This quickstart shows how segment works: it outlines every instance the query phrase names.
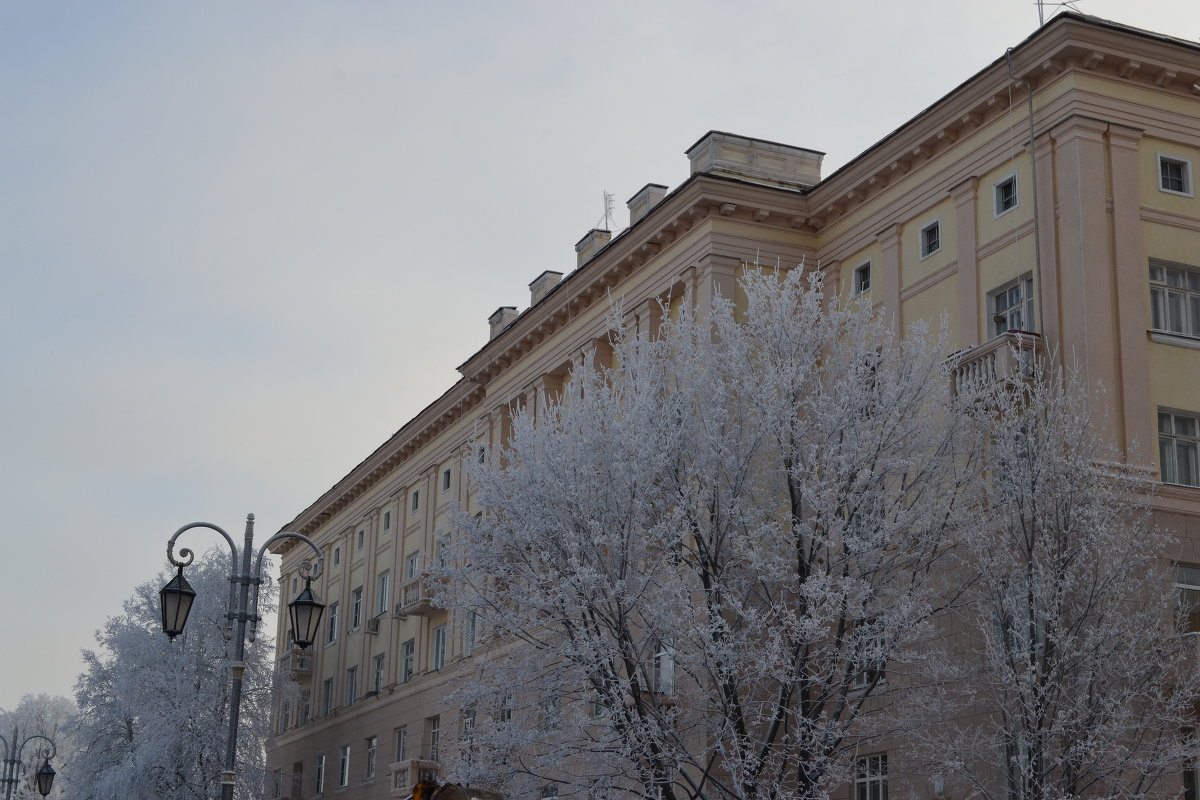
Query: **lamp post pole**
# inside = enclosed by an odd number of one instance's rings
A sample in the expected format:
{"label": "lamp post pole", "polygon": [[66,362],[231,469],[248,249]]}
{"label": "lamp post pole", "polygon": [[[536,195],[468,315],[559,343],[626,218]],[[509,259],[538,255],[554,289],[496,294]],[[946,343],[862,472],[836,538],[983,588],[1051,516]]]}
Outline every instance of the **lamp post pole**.
{"label": "lamp post pole", "polygon": [[[170,563],[178,569],[178,575],[160,591],[164,629],[171,640],[181,633],[195,593],[183,577],[183,569],[194,561],[194,551],[182,547],[177,559],[174,550],[176,541],[181,534],[193,528],[206,528],[223,535],[231,550],[231,568],[227,636],[234,635],[234,659],[230,666],[231,680],[229,719],[224,771],[221,776],[221,800],[233,800],[236,772],[236,753],[248,623],[250,628],[248,640],[255,641],[260,617],[258,613],[258,588],[262,581],[262,563],[267,547],[280,539],[293,538],[305,542],[317,556],[314,562],[303,562],[301,570],[306,582],[304,591],[288,605],[297,646],[306,647],[315,637],[323,605],[317,601],[310,588],[311,581],[320,576],[322,561],[320,550],[310,538],[298,533],[280,532],[271,537],[259,548],[256,560],[252,559],[254,515],[248,514],[246,521],[243,545],[240,552],[231,536],[220,527],[206,522],[191,523],[180,528],[168,541],[167,553]],[[231,629],[236,623],[236,635]]]}
{"label": "lamp post pole", "polygon": [[56,744],[48,737],[38,734],[27,737],[24,741],[20,741],[18,728],[14,725],[11,742],[0,735],[0,742],[4,743],[6,756],[4,761],[2,782],[5,786],[5,800],[11,800],[15,788],[19,781],[22,767],[21,755],[25,746],[34,740],[43,740],[46,744],[41,747],[39,753],[44,763],[35,775],[38,792],[44,797],[48,795],[51,789],[55,773],[49,762],[56,754]]}

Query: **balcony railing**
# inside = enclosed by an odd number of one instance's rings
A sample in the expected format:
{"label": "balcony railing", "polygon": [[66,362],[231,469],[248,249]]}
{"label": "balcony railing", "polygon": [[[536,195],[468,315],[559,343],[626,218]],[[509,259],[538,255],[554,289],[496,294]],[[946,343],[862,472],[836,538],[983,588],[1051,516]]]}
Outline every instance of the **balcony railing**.
{"label": "balcony railing", "polygon": [[984,390],[998,383],[1024,381],[1031,378],[1036,359],[1045,354],[1041,334],[1024,331],[1011,330],[980,345],[956,353],[950,357],[953,389],[956,395],[970,395]]}
{"label": "balcony railing", "polygon": [[432,599],[432,579],[427,573],[422,573],[414,577],[407,579],[401,583],[400,590],[401,599],[396,608],[396,613],[402,615],[432,616],[438,610]]}
{"label": "balcony railing", "polygon": [[423,779],[436,780],[439,772],[439,762],[425,759],[414,759],[393,763],[389,769],[391,776],[391,793],[393,797],[403,797],[411,794],[414,786]]}
{"label": "balcony railing", "polygon": [[293,647],[281,657],[279,664],[280,675],[283,680],[292,680],[299,684],[307,686],[311,682],[312,668],[312,656],[310,652]]}

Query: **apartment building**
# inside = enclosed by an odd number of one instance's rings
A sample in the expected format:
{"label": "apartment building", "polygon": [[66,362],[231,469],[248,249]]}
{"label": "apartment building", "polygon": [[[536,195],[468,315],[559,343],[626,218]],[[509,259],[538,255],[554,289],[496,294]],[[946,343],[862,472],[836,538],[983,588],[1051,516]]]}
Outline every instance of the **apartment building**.
{"label": "apartment building", "polygon": [[[405,797],[419,778],[442,773],[451,742],[473,723],[443,701],[451,682],[470,672],[476,633],[471,620],[454,619],[432,602],[425,566],[437,555],[453,503],[471,508],[462,466],[505,438],[511,410],[520,404],[536,413],[542,390],[557,387],[575,363],[606,359],[609,297],[620,297],[630,324],[653,331],[664,297],[704,304],[714,292],[735,293],[738,270],[756,260],[823,270],[830,290],[868,297],[889,310],[899,328],[916,319],[949,319],[956,376],[964,381],[997,379],[1013,368],[1011,344],[1079,363],[1090,380],[1103,382],[1111,436],[1126,454],[1162,479],[1154,516],[1180,540],[1176,580],[1182,592],[1200,592],[1200,525],[1200,211],[1192,164],[1200,164],[1200,45],[1066,12],[830,176],[821,176],[821,152],[713,130],[687,149],[691,176],[675,189],[650,182],[629,200],[629,226],[616,234],[592,229],[577,242],[575,267],[534,277],[527,307],[501,306],[488,320],[487,341],[459,367],[462,378],[284,527],[316,539],[326,556],[318,591],[328,605],[323,636],[308,652],[291,649],[283,617],[277,635],[282,686],[268,761],[276,777],[270,795],[295,799],[337,794],[351,800]],[[889,754],[868,755],[856,797],[884,797]],[[306,554],[289,540],[278,543],[283,596],[300,590],[299,565]]]}

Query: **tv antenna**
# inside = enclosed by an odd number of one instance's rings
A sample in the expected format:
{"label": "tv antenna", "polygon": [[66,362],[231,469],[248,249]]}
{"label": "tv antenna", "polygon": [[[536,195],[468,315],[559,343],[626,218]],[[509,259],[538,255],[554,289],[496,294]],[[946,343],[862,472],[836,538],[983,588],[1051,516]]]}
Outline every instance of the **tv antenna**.
{"label": "tv antenna", "polygon": [[1083,13],[1075,5],[1083,0],[1062,0],[1059,2],[1046,2],[1046,0],[1036,0],[1035,4],[1038,10],[1039,26],[1044,25],[1046,20],[1045,17],[1045,9],[1047,6],[1060,9],[1064,8],[1079,13]]}
{"label": "tv antenna", "polygon": [[596,226],[598,229],[611,231],[613,222],[614,195],[606,190],[603,191],[604,211],[603,216]]}

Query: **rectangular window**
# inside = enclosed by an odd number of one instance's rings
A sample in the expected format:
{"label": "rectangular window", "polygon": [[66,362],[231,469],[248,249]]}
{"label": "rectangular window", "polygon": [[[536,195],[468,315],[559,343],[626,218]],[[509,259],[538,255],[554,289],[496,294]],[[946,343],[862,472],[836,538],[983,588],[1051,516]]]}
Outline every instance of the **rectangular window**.
{"label": "rectangular window", "polygon": [[407,727],[400,727],[395,729],[394,734],[394,762],[402,762],[407,760]]}
{"label": "rectangular window", "polygon": [[390,607],[390,570],[385,570],[377,576],[376,599],[376,615],[386,614]]}
{"label": "rectangular window", "polygon": [[877,754],[858,758],[856,762],[855,789],[855,800],[887,800],[887,754]]}
{"label": "rectangular window", "polygon": [[1190,486],[1200,486],[1200,469],[1198,469],[1198,449],[1200,449],[1200,419],[1195,415],[1159,409],[1158,413],[1159,447],[1161,478],[1162,482]]}
{"label": "rectangular window", "polygon": [[401,673],[401,683],[407,683],[412,679],[415,665],[415,639],[408,639],[401,645],[401,658],[402,662]]}
{"label": "rectangular window", "polygon": [[363,549],[365,541],[365,529],[360,529],[357,531],[357,535],[356,548],[359,550]]}
{"label": "rectangular window", "polygon": [[325,774],[325,755],[321,754],[316,756],[314,778],[315,776],[315,794],[320,794],[324,792]]}
{"label": "rectangular window", "polygon": [[357,698],[357,689],[358,667],[354,666],[346,670],[345,703],[346,706],[353,705]]}
{"label": "rectangular window", "polygon": [[383,513],[383,517],[382,526],[384,531],[391,531],[391,514],[390,510]]}
{"label": "rectangular window", "polygon": [[420,494],[419,489],[413,489],[410,493],[410,509],[413,513],[419,510],[420,502]]}
{"label": "rectangular window", "polygon": [[1185,159],[1167,155],[1158,154],[1160,190],[1166,192],[1192,196],[1192,182],[1190,172],[1190,162]]}
{"label": "rectangular window", "polygon": [[465,653],[469,653],[473,651],[476,645],[478,630],[478,613],[475,611],[470,611],[467,615],[463,628],[463,648]]}
{"label": "rectangular window", "polygon": [[474,706],[469,706],[463,710],[462,717],[462,730],[461,737],[465,740],[469,740],[473,738],[475,733],[476,715],[476,711]]}
{"label": "rectangular window", "polygon": [[293,576],[291,580],[291,593],[294,597],[298,592],[298,577]]}
{"label": "rectangular window", "polygon": [[675,662],[674,649],[672,642],[658,642],[655,647],[656,651],[651,665],[650,684],[650,690],[657,693],[670,694],[674,693]]}
{"label": "rectangular window", "polygon": [[300,693],[299,714],[299,725],[304,725],[308,723],[310,716],[311,706],[310,691],[307,689],[302,689]]}
{"label": "rectangular window", "polygon": [[431,636],[430,670],[438,670],[445,666],[446,660],[446,625],[442,624],[433,629]]}
{"label": "rectangular window", "polygon": [[322,688],[322,712],[325,716],[331,713],[333,706],[334,684],[333,678],[328,678],[323,681]]}
{"label": "rectangular window", "polygon": [[349,785],[350,763],[350,748],[348,744],[339,748],[339,762],[338,787],[343,788]]}
{"label": "rectangular window", "polygon": [[884,635],[877,622],[868,621],[861,625],[856,644],[856,655],[854,667],[857,671],[854,678],[854,689],[872,689],[884,680],[886,662],[883,654],[885,645]]}
{"label": "rectangular window", "polygon": [[416,551],[407,555],[405,563],[405,580],[411,580],[418,577],[420,570],[420,552]]}
{"label": "rectangular window", "polygon": [[510,723],[512,719],[514,699],[512,693],[505,693],[501,701],[500,707],[496,716],[496,721],[501,724],[506,724]]}
{"label": "rectangular window", "polygon": [[383,686],[384,680],[385,654],[378,654],[373,657],[372,682],[372,691],[379,692]]}
{"label": "rectangular window", "polygon": [[352,601],[350,621],[350,630],[357,629],[361,624],[363,590],[361,586],[353,590],[352,595]]}
{"label": "rectangular window", "polygon": [[1176,599],[1176,631],[1180,633],[1200,632],[1200,567],[1181,564],[1175,564],[1173,568],[1173,576]]}
{"label": "rectangular window", "polygon": [[448,491],[451,486],[451,468],[447,468],[443,470],[442,475],[441,489],[443,493]]}
{"label": "rectangular window", "polygon": [[365,780],[373,780],[375,776],[376,766],[377,737],[371,736],[366,739],[365,746],[366,757]]}
{"label": "rectangular window", "polygon": [[440,746],[440,716],[434,716],[426,719],[426,723],[427,741],[428,747],[426,756],[428,760],[435,761],[439,760]]}
{"label": "rectangular window", "polygon": [[994,185],[994,200],[995,216],[999,216],[1015,208],[1018,204],[1017,191],[1017,180],[1015,174],[1000,181]]}
{"label": "rectangular window", "polygon": [[936,220],[920,229],[920,255],[922,259],[935,253],[941,249],[940,230],[940,220]]}
{"label": "rectangular window", "polygon": [[1149,272],[1152,314],[1152,326],[1156,330],[1200,338],[1200,270],[1172,264],[1151,262]]}
{"label": "rectangular window", "polygon": [[337,639],[339,603],[333,602],[328,607],[326,644],[333,643]]}
{"label": "rectangular window", "polygon": [[341,550],[340,546],[336,546],[333,550],[332,562],[334,566],[339,566],[341,559]]}
{"label": "rectangular window", "polygon": [[1024,331],[1031,331],[1035,329],[1033,286],[1033,280],[1031,272],[989,293],[989,304],[993,313],[992,322],[992,336],[999,336],[1011,330]]}
{"label": "rectangular window", "polygon": [[854,269],[853,278],[853,294],[857,296],[869,290],[871,285],[871,262],[868,261]]}

